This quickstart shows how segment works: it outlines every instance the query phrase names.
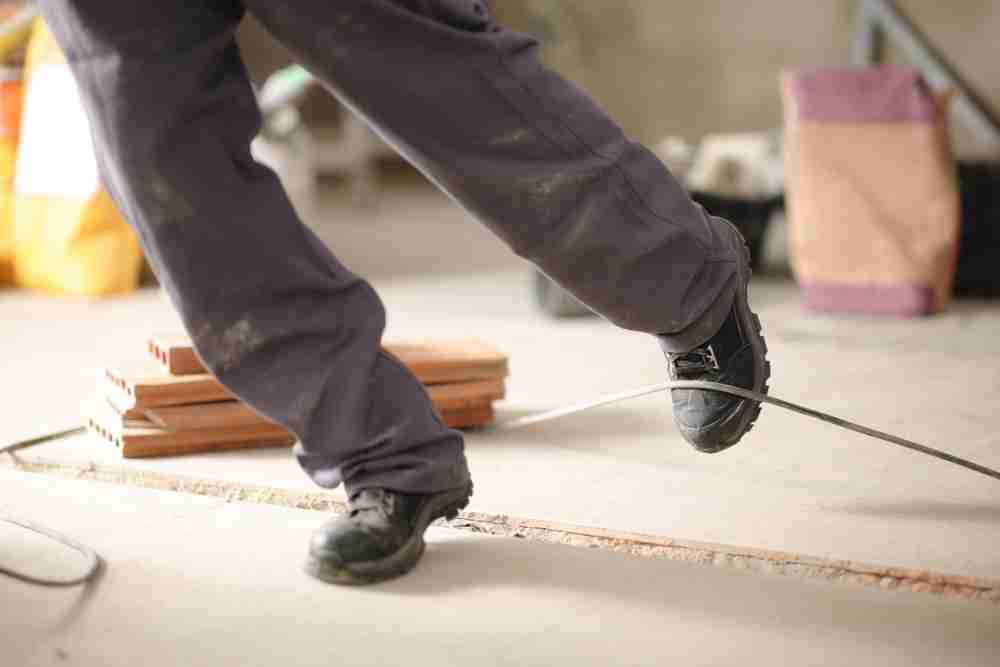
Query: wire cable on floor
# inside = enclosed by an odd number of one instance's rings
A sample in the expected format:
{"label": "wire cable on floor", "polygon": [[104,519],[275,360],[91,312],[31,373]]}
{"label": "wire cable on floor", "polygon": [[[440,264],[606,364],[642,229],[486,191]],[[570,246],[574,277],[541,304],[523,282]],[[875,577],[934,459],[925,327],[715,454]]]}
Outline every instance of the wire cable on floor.
{"label": "wire cable on floor", "polygon": [[858,433],[942,460],[1000,481],[1000,472],[940,450],[799,405],[766,395],[733,386],[703,381],[673,381],[648,386],[553,410],[497,424],[489,429],[500,431],[518,429],[587,411],[599,407],[635,398],[677,389],[709,390],[736,396],[755,402],[769,404]]}
{"label": "wire cable on floor", "polygon": [[[648,386],[545,412],[497,424],[487,430],[502,431],[518,429],[564,417],[614,403],[677,389],[709,390],[733,395],[755,402],[769,404],[858,433],[942,460],[1000,481],[1000,472],[940,450],[777,398],[733,386],[701,381],[674,381]],[[28,521],[0,514],[0,520],[16,525],[45,536],[81,553],[88,561],[87,571],[80,576],[58,580],[39,578],[0,565],[0,573],[30,583],[47,586],[72,586],[87,582],[97,576],[101,563],[100,558],[94,550],[58,532]],[[0,449],[0,454],[12,454],[19,450],[67,437],[85,431],[82,426],[10,444]]]}
{"label": "wire cable on floor", "polygon": [[[100,556],[90,547],[60,532],[24,519],[0,513],[0,521],[14,525],[48,538],[81,554],[86,561],[85,569],[80,575],[57,579],[36,576],[0,564],[0,574],[31,584],[50,587],[66,587],[84,584],[95,578],[99,573],[101,566]],[[13,453],[19,450],[78,434],[84,431],[84,427],[74,427],[10,444],[0,449],[0,455]]]}

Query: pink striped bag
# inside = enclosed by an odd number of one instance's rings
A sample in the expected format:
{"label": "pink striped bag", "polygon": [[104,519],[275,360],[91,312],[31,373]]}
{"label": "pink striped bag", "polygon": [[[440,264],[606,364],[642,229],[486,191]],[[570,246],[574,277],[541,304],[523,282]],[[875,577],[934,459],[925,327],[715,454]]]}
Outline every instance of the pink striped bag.
{"label": "pink striped bag", "polygon": [[916,69],[891,65],[871,68],[825,68],[784,74],[782,83],[786,122],[785,150],[790,256],[808,310],[833,313],[902,316],[925,315],[942,311],[949,303],[957,254],[960,213],[955,160],[951,148],[947,122],[947,96],[935,96]]}

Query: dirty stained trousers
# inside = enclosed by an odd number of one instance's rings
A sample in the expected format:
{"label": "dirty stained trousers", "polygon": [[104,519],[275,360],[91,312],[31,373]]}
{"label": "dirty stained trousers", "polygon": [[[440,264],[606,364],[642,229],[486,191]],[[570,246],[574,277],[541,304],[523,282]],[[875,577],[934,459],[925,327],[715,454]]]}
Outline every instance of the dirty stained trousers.
{"label": "dirty stained trousers", "polygon": [[735,292],[735,260],[721,226],[697,207],[652,154],[629,139],[584,93],[539,63],[534,39],[496,26],[482,0],[144,0],[140,2],[41,0],[41,10],[68,58],[89,117],[102,181],[132,226],[207,367],[243,401],[291,429],[299,439],[295,453],[306,472],[321,486],[383,487],[402,492],[425,493],[462,487],[469,479],[461,434],[442,425],[419,381],[380,346],[386,314],[370,284],[350,272],[297,218],[275,174],[251,158],[249,147],[261,124],[257,104],[232,33],[248,10],[348,107],[363,117],[421,171],[510,246],[611,322],[629,329],[660,334],[680,352],[702,343],[721,325]]}

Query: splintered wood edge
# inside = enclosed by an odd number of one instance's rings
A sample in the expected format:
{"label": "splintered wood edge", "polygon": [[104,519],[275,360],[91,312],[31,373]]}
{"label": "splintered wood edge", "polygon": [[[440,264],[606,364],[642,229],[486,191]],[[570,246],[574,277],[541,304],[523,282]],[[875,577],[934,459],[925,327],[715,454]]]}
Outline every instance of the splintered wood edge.
{"label": "splintered wood edge", "polygon": [[[582,548],[593,548],[645,558],[687,562],[692,564],[865,586],[885,591],[902,591],[932,594],[961,600],[985,602],[1000,606],[1000,580],[948,574],[910,568],[879,566],[844,560],[827,559],[798,554],[632,533],[478,512],[465,511],[452,523],[443,525],[452,529]],[[27,472],[213,497],[228,501],[264,504],[304,510],[343,512],[347,509],[342,498],[329,491],[305,491],[201,479],[148,471],[130,470],[120,465],[104,465],[92,462],[74,464],[34,457],[22,452],[10,456],[16,469]]]}

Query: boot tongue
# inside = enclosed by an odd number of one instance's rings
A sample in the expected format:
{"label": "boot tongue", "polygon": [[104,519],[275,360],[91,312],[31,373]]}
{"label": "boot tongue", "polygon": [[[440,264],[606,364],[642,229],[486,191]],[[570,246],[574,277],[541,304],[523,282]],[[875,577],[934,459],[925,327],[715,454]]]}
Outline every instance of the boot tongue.
{"label": "boot tongue", "polygon": [[718,373],[726,364],[744,345],[743,335],[734,309],[729,315],[718,332],[708,341],[703,345],[689,352],[672,356],[675,373],[679,379],[703,379],[708,373]]}
{"label": "boot tongue", "polygon": [[352,516],[360,511],[369,510],[380,510],[387,515],[391,513],[393,505],[393,495],[387,492],[383,489],[375,488],[365,489],[351,496],[349,500],[349,505]]}
{"label": "boot tongue", "polygon": [[745,342],[739,321],[734,308],[723,324],[719,332],[708,342],[715,352],[719,360],[723,364],[739,350],[744,346]]}

